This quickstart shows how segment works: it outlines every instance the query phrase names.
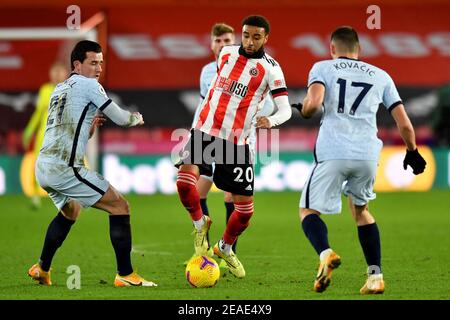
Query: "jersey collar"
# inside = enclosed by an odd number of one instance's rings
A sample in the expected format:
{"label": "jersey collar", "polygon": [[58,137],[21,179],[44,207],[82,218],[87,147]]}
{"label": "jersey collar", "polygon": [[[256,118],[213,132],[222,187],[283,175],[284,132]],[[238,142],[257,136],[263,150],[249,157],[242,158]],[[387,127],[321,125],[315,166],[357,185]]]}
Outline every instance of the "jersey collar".
{"label": "jersey collar", "polygon": [[244,56],[245,57],[249,59],[258,59],[263,58],[263,57],[265,53],[264,49],[262,48],[258,51],[251,55],[247,54],[242,45],[241,43],[241,45],[239,48],[239,54]]}
{"label": "jersey collar", "polygon": [[338,59],[344,59],[356,61],[361,61],[359,59],[355,59],[343,56],[339,56],[341,57],[338,57]]}

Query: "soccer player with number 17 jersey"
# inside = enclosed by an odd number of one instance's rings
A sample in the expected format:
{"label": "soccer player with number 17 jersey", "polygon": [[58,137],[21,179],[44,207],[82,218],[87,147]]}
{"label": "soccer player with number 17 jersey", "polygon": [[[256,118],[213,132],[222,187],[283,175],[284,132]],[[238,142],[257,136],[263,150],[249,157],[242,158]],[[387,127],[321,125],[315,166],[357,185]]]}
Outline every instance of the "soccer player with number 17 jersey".
{"label": "soccer player with number 17 jersey", "polygon": [[381,102],[393,117],[407,148],[403,165],[405,170],[409,164],[416,175],[424,171],[426,163],[419,153],[416,146],[414,130],[392,79],[385,71],[358,59],[360,48],[356,31],[350,27],[341,27],[334,31],[331,38],[330,50],[333,60],[318,61],[310,71],[308,82],[308,91],[303,103],[297,105],[303,117],[308,118],[322,107],[323,115],[314,153],[315,162],[300,198],[300,216],[305,234],[320,257],[320,264],[314,286],[314,291],[323,292],[330,283],[332,271],[340,265],[342,259],[329,247],[326,224],[320,219],[320,214],[332,214],[341,212],[341,191],[348,197],[349,207],[357,226],[359,239],[368,267],[368,278],[364,286],[360,289],[361,294],[383,293],[384,283],[381,268],[381,259],[380,238],[377,224],[368,209],[368,202],[375,198],[373,187],[382,142],[377,136],[376,113]]}

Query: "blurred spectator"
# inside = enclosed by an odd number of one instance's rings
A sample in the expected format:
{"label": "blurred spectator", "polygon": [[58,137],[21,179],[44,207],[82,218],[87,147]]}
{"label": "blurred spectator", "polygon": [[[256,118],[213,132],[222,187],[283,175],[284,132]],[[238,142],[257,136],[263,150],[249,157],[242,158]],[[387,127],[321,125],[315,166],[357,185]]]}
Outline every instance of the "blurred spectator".
{"label": "blurred spectator", "polygon": [[[25,129],[22,136],[22,142],[25,152],[29,150],[34,137],[34,142],[32,151],[34,154],[34,159],[36,159],[42,145],[48,114],[48,108],[51,95],[56,85],[66,79],[69,71],[67,66],[61,62],[56,62],[49,68],[49,74],[50,82],[44,84],[40,87],[35,111],[33,113],[30,120]],[[31,199],[33,207],[36,208],[40,206],[39,188],[40,188],[35,180],[33,194],[31,195]],[[29,173],[34,177],[34,171]]]}

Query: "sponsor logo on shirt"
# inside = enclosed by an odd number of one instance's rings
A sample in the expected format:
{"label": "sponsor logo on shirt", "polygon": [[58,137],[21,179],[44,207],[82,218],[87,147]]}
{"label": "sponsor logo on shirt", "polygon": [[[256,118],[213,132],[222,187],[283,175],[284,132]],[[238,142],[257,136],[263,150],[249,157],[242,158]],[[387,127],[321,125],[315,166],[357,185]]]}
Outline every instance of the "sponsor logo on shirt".
{"label": "sponsor logo on shirt", "polygon": [[219,76],[216,81],[215,88],[221,89],[223,92],[239,96],[243,98],[245,97],[248,91],[248,86],[245,85],[236,81],[225,77]]}

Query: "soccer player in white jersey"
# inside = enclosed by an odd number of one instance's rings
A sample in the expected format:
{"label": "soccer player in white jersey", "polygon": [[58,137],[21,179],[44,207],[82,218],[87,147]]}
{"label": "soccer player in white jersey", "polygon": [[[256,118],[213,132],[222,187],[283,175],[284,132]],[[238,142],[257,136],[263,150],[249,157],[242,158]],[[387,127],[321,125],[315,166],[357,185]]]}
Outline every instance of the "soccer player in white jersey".
{"label": "soccer player in white jersey", "polygon": [[340,27],[334,31],[331,37],[330,51],[333,59],[317,62],[312,68],[309,75],[307,94],[302,104],[297,105],[303,118],[309,118],[322,107],[323,114],[314,153],[315,162],[301,196],[299,213],[304,232],[319,256],[320,262],[318,273],[314,285],[314,291],[323,292],[330,283],[332,271],[340,265],[341,259],[331,248],[328,241],[327,228],[319,215],[341,213],[341,191],[347,196],[351,213],[357,225],[359,239],[368,267],[368,279],[361,289],[360,294],[384,293],[384,283],[381,268],[381,257],[380,238],[377,224],[368,209],[368,202],[376,198],[373,188],[382,142],[377,136],[376,114],[380,103],[385,106],[394,119],[407,148],[403,165],[405,170],[409,164],[415,174],[421,174],[427,164],[417,150],[414,130],[392,79],[385,71],[358,59],[360,48],[357,32],[350,27]]}
{"label": "soccer player in white jersey", "polygon": [[[234,210],[229,219],[223,237],[213,248],[215,255],[225,260],[230,270],[237,278],[245,277],[245,269],[233,251],[232,246],[239,235],[248,227],[253,211],[254,172],[248,145],[248,138],[252,129],[252,124],[256,119],[256,126],[260,128],[270,128],[281,124],[291,118],[291,108],[288,101],[286,86],[283,73],[277,62],[264,51],[264,45],[268,40],[270,27],[268,21],[263,16],[249,16],[242,21],[242,44],[238,46],[224,46],[217,60],[218,70],[202,103],[199,117],[188,142],[182,153],[177,180],[178,192],[182,203],[189,212],[195,227],[194,249],[197,255],[205,255],[208,249],[206,236],[211,224],[211,219],[202,213],[198,191],[195,186],[200,175],[213,176],[213,180],[217,187],[232,194]],[[268,117],[255,117],[261,106],[261,102],[270,92],[279,111]],[[211,166],[215,163],[214,172]]]}
{"label": "soccer player in white jersey", "polygon": [[62,244],[79,215],[81,207],[94,207],[109,213],[110,237],[115,252],[118,271],[114,281],[116,287],[131,286],[157,286],[153,282],[145,280],[133,270],[130,257],[132,245],[129,204],[120,193],[99,174],[86,168],[83,161],[88,140],[95,131],[107,119],[97,113],[100,111],[118,125],[126,127],[141,125],[144,123],[141,113],[135,112],[131,113],[122,109],[108,97],[98,80],[102,71],[103,56],[101,46],[94,41],[83,40],[76,44],[71,54],[71,75],[63,82],[58,84],[51,96],[49,107],[49,113],[42,147],[36,163],[36,178],[42,188],[46,190],[59,211],[48,227],[39,262],[29,268],[28,275],[43,285],[51,285],[50,268],[52,260],[57,250]]}
{"label": "soccer player in white jersey", "polygon": [[[215,60],[205,65],[202,69],[200,76],[200,103],[196,110],[194,118],[191,127],[195,127],[198,121],[203,101],[207,94],[210,85],[217,72],[217,62],[221,49],[227,45],[233,45],[235,41],[234,29],[230,26],[224,23],[217,23],[213,25],[211,32],[211,49],[215,57]],[[197,183],[203,215],[204,214],[209,216],[209,210],[207,204],[207,196],[212,186],[213,182],[212,176],[200,175]],[[231,193],[224,191],[224,202],[226,210],[226,222],[228,222],[229,218],[234,210],[234,206]],[[262,109],[258,112],[257,116],[270,115],[274,112],[274,105],[272,100],[268,97],[261,103],[264,103]],[[256,159],[256,127],[254,127],[250,134],[248,141],[252,159]],[[236,253],[236,249],[237,239],[232,246],[232,250]],[[223,260],[221,260],[220,267],[226,267]],[[209,247],[209,233],[206,237]],[[212,248],[208,252],[209,256],[212,252]]]}

